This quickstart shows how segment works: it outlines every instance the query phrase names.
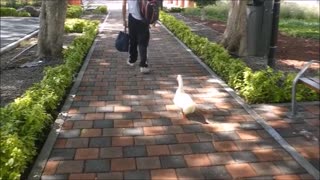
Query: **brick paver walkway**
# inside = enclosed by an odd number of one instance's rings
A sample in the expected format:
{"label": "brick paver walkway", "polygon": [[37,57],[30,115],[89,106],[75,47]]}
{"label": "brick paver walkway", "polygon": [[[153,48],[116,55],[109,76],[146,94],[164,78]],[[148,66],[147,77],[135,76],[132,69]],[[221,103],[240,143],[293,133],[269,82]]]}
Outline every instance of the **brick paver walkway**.
{"label": "brick paver walkway", "polygon": [[[254,178],[258,177],[262,179],[312,179],[311,175],[290,156],[244,108],[222,85],[218,79],[210,74],[192,55],[161,26],[152,29],[149,56],[152,73],[147,75],[139,74],[139,67],[130,67],[126,65],[127,54],[117,52],[114,47],[114,40],[121,27],[120,11],[111,11],[104,30],[98,37],[96,45],[68,112],[68,115],[49,155],[42,173],[42,179],[217,179]],[[186,92],[191,94],[197,104],[206,110],[187,120],[182,119],[181,113],[173,104],[172,100],[177,86],[176,78],[177,74],[182,74]]]}

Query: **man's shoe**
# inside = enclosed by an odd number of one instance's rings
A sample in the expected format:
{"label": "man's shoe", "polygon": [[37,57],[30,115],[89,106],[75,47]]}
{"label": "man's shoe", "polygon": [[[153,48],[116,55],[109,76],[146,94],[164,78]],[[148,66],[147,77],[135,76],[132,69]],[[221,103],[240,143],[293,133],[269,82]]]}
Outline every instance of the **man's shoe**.
{"label": "man's shoe", "polygon": [[147,67],[140,67],[140,72],[144,74],[150,73],[150,69]]}
{"label": "man's shoe", "polygon": [[134,63],[131,63],[129,58],[127,61],[127,64],[130,66],[134,66]]}

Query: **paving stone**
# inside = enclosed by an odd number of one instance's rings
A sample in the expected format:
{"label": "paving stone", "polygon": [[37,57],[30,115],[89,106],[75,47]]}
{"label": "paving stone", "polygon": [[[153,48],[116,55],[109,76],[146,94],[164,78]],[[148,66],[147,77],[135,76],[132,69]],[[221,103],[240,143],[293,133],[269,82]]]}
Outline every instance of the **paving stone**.
{"label": "paving stone", "polygon": [[281,173],[279,169],[280,168],[278,168],[271,162],[261,162],[257,163],[251,163],[251,167],[254,169],[258,176],[268,176],[277,175]]}
{"label": "paving stone", "polygon": [[190,143],[190,146],[194,154],[195,153],[211,153],[215,151],[213,147],[212,143],[208,142],[202,142],[198,143]]}
{"label": "paving stone", "polygon": [[186,168],[186,164],[184,159],[183,156],[160,156],[161,166],[163,168]]}
{"label": "paving stone", "polygon": [[94,137],[101,136],[102,130],[103,129],[82,129],[81,132],[81,137]]}
{"label": "paving stone", "polygon": [[155,136],[135,136],[134,139],[135,142],[133,143],[136,145],[150,145],[155,144]]}
{"label": "paving stone", "polygon": [[96,176],[95,173],[76,173],[74,174],[70,174],[69,176],[69,180],[95,180]]}
{"label": "paving stone", "polygon": [[123,148],[124,157],[138,157],[147,156],[147,154],[146,147],[144,146],[128,146]]}
{"label": "paving stone", "polygon": [[79,113],[95,113],[96,111],[96,107],[79,107]]}
{"label": "paving stone", "polygon": [[213,135],[210,133],[198,133],[196,134],[200,142],[206,142],[210,141],[210,142],[214,140],[215,139]]}
{"label": "paving stone", "polygon": [[128,171],[124,172],[124,179],[137,180],[145,180],[150,179],[150,172],[146,170],[138,170],[136,171]]}
{"label": "paving stone", "polygon": [[181,126],[168,126],[164,127],[166,133],[169,134],[176,134],[183,133],[183,130]]}
{"label": "paving stone", "polygon": [[49,160],[56,160],[54,161],[61,160],[70,160],[74,158],[75,154],[75,149],[53,149],[49,158]]}
{"label": "paving stone", "polygon": [[80,149],[76,149],[75,159],[79,160],[82,159],[97,159],[99,155],[99,149],[97,148],[82,148]]}
{"label": "paving stone", "polygon": [[94,138],[90,138],[90,142],[89,147],[93,148],[95,147],[99,147],[99,148],[103,147],[107,147],[111,146],[111,137],[92,137]]}
{"label": "paving stone", "polygon": [[80,129],[74,129],[70,130],[61,130],[59,134],[59,137],[62,138],[75,138],[80,136]]}
{"label": "paving stone", "polygon": [[122,130],[123,132],[122,128],[104,128],[103,131],[103,136],[122,136]]}
{"label": "paving stone", "polygon": [[168,126],[172,125],[172,123],[170,119],[167,119],[164,118],[160,119],[156,119],[152,120],[152,125],[155,126]]}
{"label": "paving stone", "polygon": [[169,179],[172,180],[176,180],[177,178],[177,177],[176,173],[174,169],[160,169],[156,170],[151,170],[151,178],[157,180],[165,180]]}
{"label": "paving stone", "polygon": [[176,169],[176,172],[179,179],[203,179],[205,178],[201,171],[199,167],[195,167],[197,168],[182,168]]}
{"label": "paving stone", "polygon": [[138,169],[157,169],[161,167],[159,157],[138,157],[140,158],[136,158],[137,166]]}
{"label": "paving stone", "polygon": [[100,113],[104,112],[105,113],[113,112],[114,110],[113,106],[105,106],[103,107],[96,107],[96,112]]}
{"label": "paving stone", "polygon": [[204,175],[206,179],[232,179],[230,175],[227,171],[224,166],[213,166],[209,167],[202,167],[200,168],[203,175]]}
{"label": "paving stone", "polygon": [[243,151],[248,150],[260,149],[261,148],[258,143],[260,143],[260,139],[259,141],[253,140],[237,140],[239,141],[235,141],[236,146],[240,149],[239,150]]}
{"label": "paving stone", "polygon": [[121,172],[111,172],[107,173],[98,173],[97,176],[97,180],[122,180],[123,178],[123,173]]}
{"label": "paving stone", "polygon": [[234,163],[234,161],[232,157],[229,152],[219,152],[217,153],[210,153],[209,152],[208,157],[213,165],[218,165],[229,164]]}
{"label": "paving stone", "polygon": [[95,120],[93,126],[95,128],[113,128],[113,121],[111,120]]}
{"label": "paving stone", "polygon": [[134,125],[132,120],[123,120],[117,119],[119,120],[115,120],[114,123],[114,127],[117,128],[133,128]]}
{"label": "paving stone", "polygon": [[123,151],[122,147],[109,147],[107,148],[101,148],[100,151],[100,157],[103,158],[116,158],[123,157]]}
{"label": "paving stone", "polygon": [[43,175],[41,176],[41,180],[61,180],[68,179],[68,175],[66,174],[57,174],[53,175]]}
{"label": "paving stone", "polygon": [[84,161],[80,161],[76,160],[78,161],[60,161],[60,162],[57,169],[56,173],[60,174],[67,173],[81,173],[83,169],[84,165]]}
{"label": "paving stone", "polygon": [[288,160],[290,161],[277,161],[273,163],[279,168],[281,172],[286,174],[301,173],[305,173],[306,171],[305,169],[300,166],[297,162],[293,160]]}
{"label": "paving stone", "polygon": [[112,159],[111,162],[111,171],[121,171],[134,170],[136,169],[136,165],[135,160],[134,158],[122,158],[118,159]]}
{"label": "paving stone", "polygon": [[173,135],[158,135],[156,136],[155,137],[155,143],[158,144],[172,144],[177,143],[177,140],[175,136]]}
{"label": "paving stone", "polygon": [[253,153],[248,151],[241,151],[239,152],[230,152],[230,154],[233,158],[236,163],[252,162],[258,161],[257,160],[257,159]]}
{"label": "paving stone", "polygon": [[238,151],[238,147],[236,145],[233,141],[223,141],[219,142],[213,142],[214,148],[218,151]]}
{"label": "paving stone", "polygon": [[179,143],[186,143],[199,142],[199,141],[196,135],[194,134],[177,134],[176,137]]}
{"label": "paving stone", "polygon": [[223,131],[221,132],[216,132],[215,134],[218,138],[218,139],[222,141],[235,140],[239,140],[240,138],[236,132],[234,131]]}
{"label": "paving stone", "polygon": [[88,147],[89,141],[89,139],[87,138],[69,138],[71,139],[67,139],[66,146],[65,144],[66,148],[84,148]]}
{"label": "paving stone", "polygon": [[133,141],[133,137],[129,136],[123,136],[119,137],[112,137],[112,146],[132,146],[134,142]]}
{"label": "paving stone", "polygon": [[51,161],[49,159],[46,164],[42,174],[45,175],[53,175],[56,171],[57,167],[59,163],[59,161],[53,161],[55,160]]}
{"label": "paving stone", "polygon": [[143,129],[140,127],[136,127],[138,128],[124,128],[123,131],[123,135],[126,136],[139,136],[144,135]]}
{"label": "paving stone", "polygon": [[110,171],[110,160],[105,160],[106,159],[102,160],[86,160],[85,165],[85,172],[88,173],[92,172],[95,173],[102,172],[106,172]]}
{"label": "paving stone", "polygon": [[188,167],[205,166],[210,166],[211,164],[211,162],[208,157],[207,154],[191,154],[189,155],[184,155],[184,157],[188,166]]}
{"label": "paving stone", "polygon": [[74,123],[73,128],[76,129],[91,128],[92,128],[93,122],[91,121],[74,121]]}
{"label": "paving stone", "polygon": [[191,124],[193,125],[182,125],[182,127],[185,133],[203,133],[204,131],[204,130],[201,125],[195,125]]}
{"label": "paving stone", "polygon": [[258,130],[263,129],[258,123],[254,122],[242,122],[244,123],[240,123],[240,128],[246,130]]}
{"label": "paving stone", "polygon": [[170,154],[169,149],[167,145],[151,145],[147,146],[148,157],[149,156],[153,156],[168,155]]}
{"label": "paving stone", "polygon": [[256,176],[256,174],[255,172],[250,165],[246,163],[241,163],[243,164],[232,164],[226,165],[226,168],[231,175],[232,175],[233,179],[237,178],[250,177]]}
{"label": "paving stone", "polygon": [[191,154],[192,152],[192,150],[189,144],[171,144],[173,145],[169,145],[169,147],[171,154],[177,155],[182,154]]}
{"label": "paving stone", "polygon": [[135,120],[134,122],[133,120],[134,126],[135,127],[148,127],[152,126],[152,121],[150,120]]}

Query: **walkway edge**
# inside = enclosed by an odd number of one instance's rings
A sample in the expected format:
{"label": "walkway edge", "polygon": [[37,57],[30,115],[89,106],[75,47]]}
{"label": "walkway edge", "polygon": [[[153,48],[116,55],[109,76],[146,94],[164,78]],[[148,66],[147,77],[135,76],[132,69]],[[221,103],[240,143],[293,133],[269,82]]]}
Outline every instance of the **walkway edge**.
{"label": "walkway edge", "polygon": [[316,179],[319,179],[319,171],[310,163],[302,156],[289,144],[270,126],[266,123],[266,121],[253,110],[250,106],[245,103],[243,99],[238,96],[235,91],[231,88],[215,73],[204,63],[203,63],[201,59],[193,53],[191,49],[190,49],[168,29],[160,22],[157,22],[162,25],[166,31],[176,39],[190,54],[196,59],[198,63],[208,71],[212,76],[218,80],[217,82],[241,105],[250,115],[252,117],[281,145],[282,149],[283,148],[301,165],[304,169]]}
{"label": "walkway edge", "polygon": [[38,35],[39,30],[37,30],[33,32],[18,40],[0,49],[0,55],[17,47],[21,42],[30,38],[36,35],[37,33]]}
{"label": "walkway edge", "polygon": [[[54,146],[56,140],[59,134],[68,110],[69,110],[73,101],[74,95],[77,91],[88,65],[94,50],[96,46],[97,40],[98,37],[101,32],[101,27],[99,27],[99,30],[97,35],[90,49],[80,70],[76,79],[62,108],[58,118],[56,119],[50,132],[42,148],[40,153],[37,158],[33,166],[31,171],[28,176],[28,180],[40,180],[43,171],[47,161]],[[103,26],[105,22],[108,19],[109,15],[109,13],[104,20],[104,22],[99,26]]]}

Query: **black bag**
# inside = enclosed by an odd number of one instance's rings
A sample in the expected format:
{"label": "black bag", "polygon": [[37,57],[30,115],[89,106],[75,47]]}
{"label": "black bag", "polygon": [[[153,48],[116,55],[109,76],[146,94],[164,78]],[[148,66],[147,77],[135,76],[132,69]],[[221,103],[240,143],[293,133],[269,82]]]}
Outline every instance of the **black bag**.
{"label": "black bag", "polygon": [[129,48],[129,36],[127,32],[126,34],[126,28],[125,31],[120,31],[116,39],[115,44],[116,49],[121,52],[128,52]]}

